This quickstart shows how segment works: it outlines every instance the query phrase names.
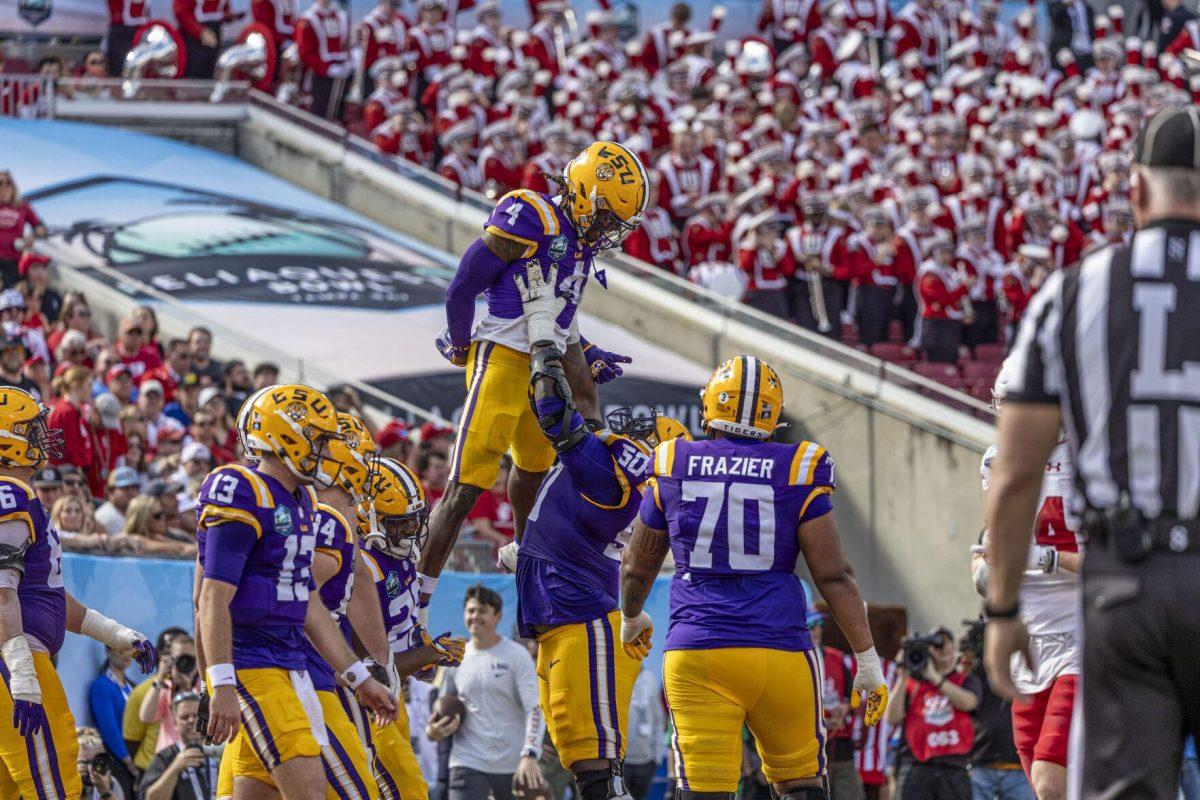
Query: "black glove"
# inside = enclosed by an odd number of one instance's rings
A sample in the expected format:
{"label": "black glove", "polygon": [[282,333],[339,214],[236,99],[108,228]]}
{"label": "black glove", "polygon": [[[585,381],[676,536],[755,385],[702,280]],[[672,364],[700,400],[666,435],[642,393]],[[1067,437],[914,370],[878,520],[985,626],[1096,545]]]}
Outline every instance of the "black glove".
{"label": "black glove", "polygon": [[209,710],[210,698],[207,691],[201,691],[197,711],[197,718],[195,726],[196,732],[205,735],[206,743],[211,743],[207,737],[207,733],[209,722]]}

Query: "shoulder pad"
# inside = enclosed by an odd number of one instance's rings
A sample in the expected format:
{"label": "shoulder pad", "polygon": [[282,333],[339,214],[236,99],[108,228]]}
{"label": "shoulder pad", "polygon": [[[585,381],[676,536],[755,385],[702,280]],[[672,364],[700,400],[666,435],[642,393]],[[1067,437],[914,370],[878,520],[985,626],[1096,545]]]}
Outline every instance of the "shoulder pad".
{"label": "shoulder pad", "polygon": [[617,466],[630,480],[635,485],[639,485],[647,479],[652,473],[652,456],[648,454],[632,440],[627,437],[606,432],[602,440],[608,448]]}
{"label": "shoulder pad", "polygon": [[526,244],[530,248],[525,257],[531,256],[546,237],[555,237],[562,234],[561,225],[555,207],[543,196],[530,190],[517,190],[504,196],[488,219],[485,229],[494,234]]}
{"label": "shoulder pad", "polygon": [[674,466],[676,449],[680,439],[672,439],[660,444],[654,451],[654,456],[653,475],[661,477],[667,477],[671,476]]}
{"label": "shoulder pad", "polygon": [[29,537],[19,546],[0,543],[0,569],[11,569],[23,575],[25,571],[24,558],[26,553],[33,542],[33,538]]}
{"label": "shoulder pad", "polygon": [[796,446],[789,472],[789,483],[795,485],[810,485],[835,487],[833,462],[826,449],[813,442],[803,441]]}
{"label": "shoulder pad", "polygon": [[350,527],[345,517],[339,511],[324,503],[318,503],[314,515],[314,527],[316,535],[316,548],[321,549],[329,549],[338,550],[350,540]]}
{"label": "shoulder pad", "polygon": [[274,501],[266,482],[252,470],[240,465],[224,465],[212,471],[202,485],[199,495],[200,504],[251,510],[259,508],[273,508]]}

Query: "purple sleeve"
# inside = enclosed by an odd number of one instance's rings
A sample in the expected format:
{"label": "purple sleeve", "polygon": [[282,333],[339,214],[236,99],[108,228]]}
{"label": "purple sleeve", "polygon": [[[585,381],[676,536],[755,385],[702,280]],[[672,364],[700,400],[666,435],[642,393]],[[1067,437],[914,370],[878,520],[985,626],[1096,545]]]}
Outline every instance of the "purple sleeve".
{"label": "purple sleeve", "polygon": [[823,492],[813,499],[809,503],[801,518],[802,523],[816,519],[829,513],[833,510],[832,501],[828,494]]}
{"label": "purple sleeve", "polygon": [[248,557],[257,540],[257,533],[252,527],[244,523],[229,521],[208,528],[205,545],[204,577],[222,581],[236,586],[240,583]]}
{"label": "purple sleeve", "polygon": [[508,265],[492,252],[481,239],[477,239],[467,249],[461,259],[455,275],[446,290],[445,306],[451,341],[456,344],[466,344],[471,340],[475,303],[478,296],[485,291],[504,270]]}
{"label": "purple sleeve", "polygon": [[656,530],[668,530],[668,522],[664,511],[657,506],[655,490],[649,484],[644,492],[638,516],[645,525]]}

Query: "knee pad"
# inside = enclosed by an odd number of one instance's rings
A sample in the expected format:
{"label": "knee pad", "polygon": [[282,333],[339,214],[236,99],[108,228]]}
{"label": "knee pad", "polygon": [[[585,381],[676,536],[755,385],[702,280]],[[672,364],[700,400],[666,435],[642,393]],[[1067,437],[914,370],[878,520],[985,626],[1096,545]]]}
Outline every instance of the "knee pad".
{"label": "knee pad", "polygon": [[677,788],[675,794],[675,800],[734,800],[736,794],[732,792],[700,792],[687,789]]}
{"label": "knee pad", "polygon": [[621,761],[610,761],[609,767],[598,770],[583,771],[574,774],[577,795],[582,800],[632,800],[624,784]]}

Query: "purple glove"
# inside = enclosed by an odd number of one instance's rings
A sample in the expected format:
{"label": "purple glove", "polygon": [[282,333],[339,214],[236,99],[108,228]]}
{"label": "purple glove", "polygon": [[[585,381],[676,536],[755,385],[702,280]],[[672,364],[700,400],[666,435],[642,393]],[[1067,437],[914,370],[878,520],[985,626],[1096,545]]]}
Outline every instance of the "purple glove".
{"label": "purple glove", "polygon": [[632,358],[627,356],[607,351],[589,342],[584,348],[584,354],[596,384],[603,384],[623,375],[623,370],[620,364],[627,364],[632,362]]}
{"label": "purple glove", "polygon": [[469,356],[470,344],[457,344],[453,342],[448,328],[442,331],[435,341],[435,346],[441,355],[456,366],[465,366]]}
{"label": "purple glove", "polygon": [[158,661],[156,650],[152,642],[145,639],[137,640],[133,645],[133,659],[137,664],[142,674],[149,674],[156,670]]}
{"label": "purple glove", "polygon": [[48,729],[48,721],[42,704],[18,699],[14,702],[13,721],[13,727],[17,729],[20,735],[25,738],[29,738],[35,735],[38,731]]}

